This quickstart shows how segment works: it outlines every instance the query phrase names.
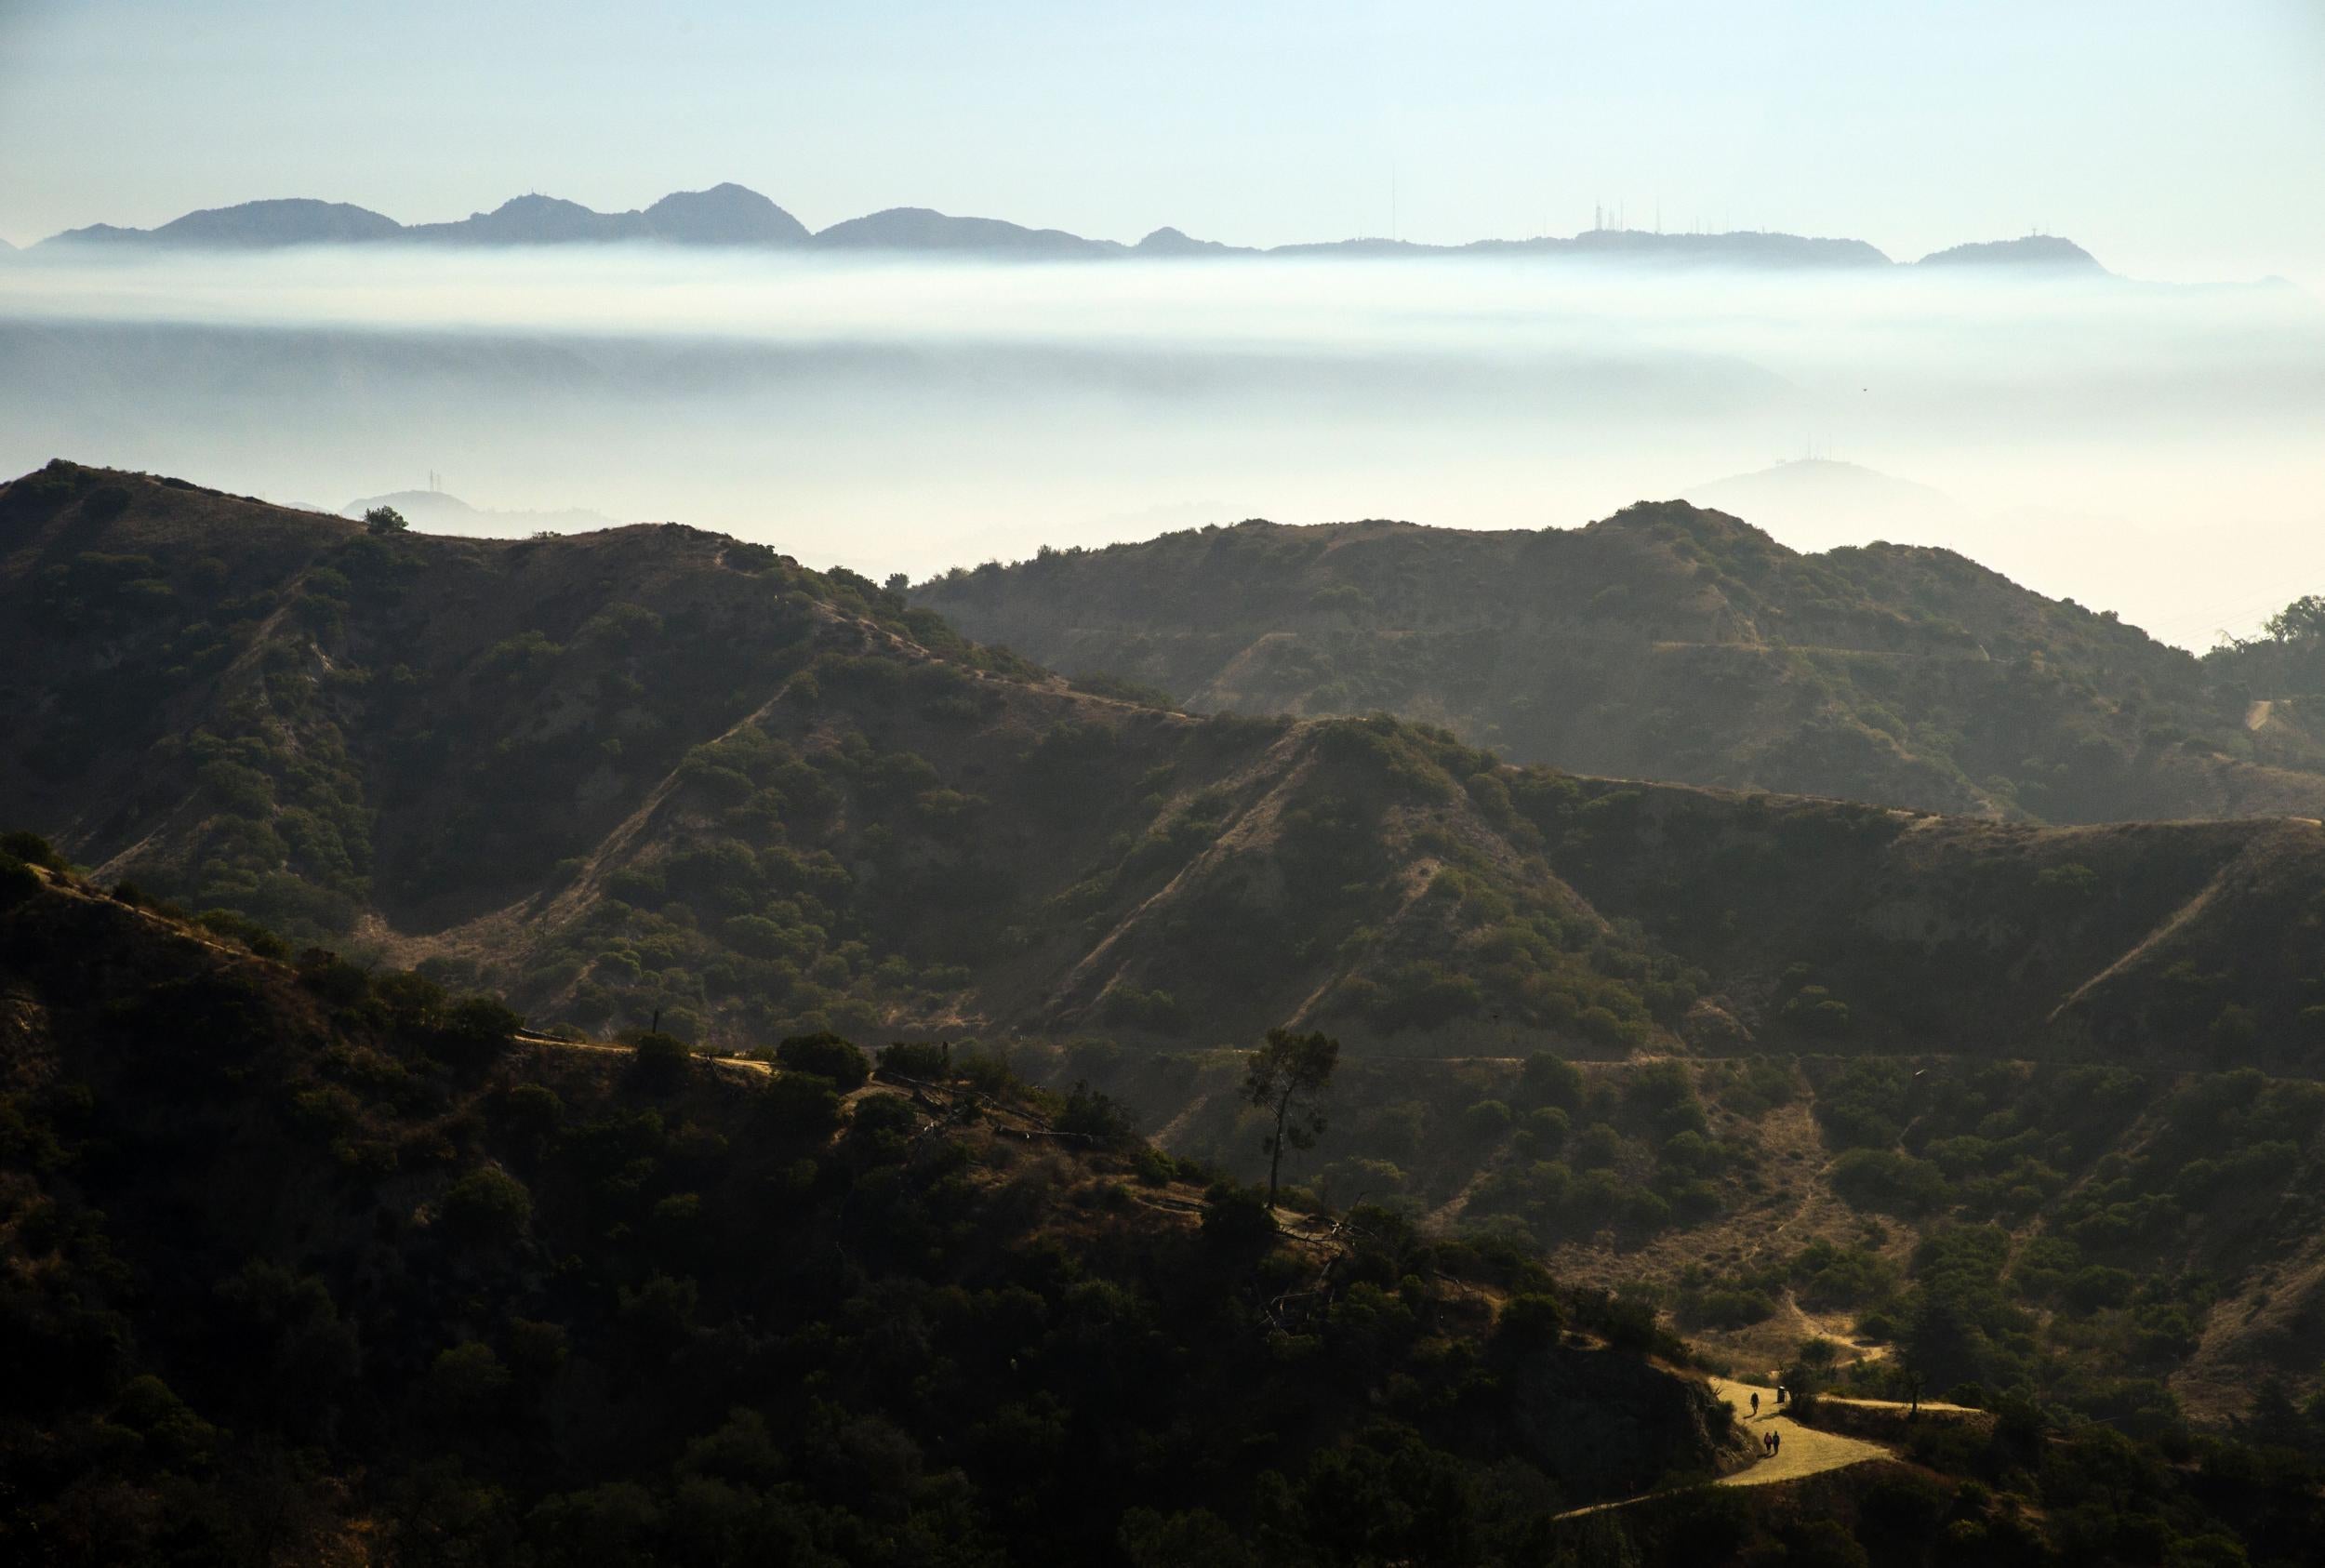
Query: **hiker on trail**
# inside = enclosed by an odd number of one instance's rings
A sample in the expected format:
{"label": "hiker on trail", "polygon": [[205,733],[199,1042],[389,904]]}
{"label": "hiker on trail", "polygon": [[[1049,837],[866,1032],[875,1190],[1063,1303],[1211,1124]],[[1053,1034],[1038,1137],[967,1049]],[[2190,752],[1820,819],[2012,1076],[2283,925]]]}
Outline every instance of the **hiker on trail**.
{"label": "hiker on trail", "polygon": [[1754,1418],[1758,1417],[1760,1403],[1760,1397],[1758,1391],[1754,1391],[1749,1395],[1750,1410]]}
{"label": "hiker on trail", "polygon": [[1781,1441],[1781,1429],[1770,1431],[1769,1436],[1770,1452],[1773,1456],[1780,1454]]}
{"label": "hiker on trail", "polygon": [[1774,1452],[1775,1434],[1771,1431],[1763,1433],[1762,1442],[1763,1455],[1772,1457]]}

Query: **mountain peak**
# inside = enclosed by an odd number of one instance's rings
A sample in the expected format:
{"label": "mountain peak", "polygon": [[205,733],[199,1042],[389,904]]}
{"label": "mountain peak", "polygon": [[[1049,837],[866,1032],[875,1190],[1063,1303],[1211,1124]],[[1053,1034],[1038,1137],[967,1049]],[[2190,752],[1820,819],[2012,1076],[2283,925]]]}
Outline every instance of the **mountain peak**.
{"label": "mountain peak", "polygon": [[1067,259],[1124,254],[1126,247],[1113,242],[1093,240],[1055,229],[1031,229],[1001,219],[956,216],[923,207],[894,207],[832,225],[813,234],[814,245],[833,248],[986,253],[1030,259]]}
{"label": "mountain peak", "polygon": [[1177,256],[1239,254],[1256,254],[1248,247],[1229,246],[1221,242],[1195,239],[1175,227],[1165,226],[1155,230],[1144,237],[1135,248],[1141,255]]}
{"label": "mountain peak", "polygon": [[767,197],[731,180],[703,191],[671,193],[645,209],[644,217],[657,237],[686,244],[721,246],[804,244],[810,236],[805,225]]}
{"label": "mountain peak", "polygon": [[2106,269],[2091,253],[2070,240],[2055,235],[2029,235],[2008,240],[1962,244],[1922,257],[1918,266],[2003,266],[2058,269],[2087,272],[2105,272]]}

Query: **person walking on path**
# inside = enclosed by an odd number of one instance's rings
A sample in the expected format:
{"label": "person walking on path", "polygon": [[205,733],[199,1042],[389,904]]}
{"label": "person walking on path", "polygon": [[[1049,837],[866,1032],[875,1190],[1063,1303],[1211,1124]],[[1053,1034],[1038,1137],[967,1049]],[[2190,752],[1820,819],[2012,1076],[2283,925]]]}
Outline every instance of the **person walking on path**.
{"label": "person walking on path", "polygon": [[1749,1396],[1750,1408],[1753,1418],[1757,1418],[1759,1414],[1760,1401],[1759,1393],[1755,1390]]}
{"label": "person walking on path", "polygon": [[1771,1457],[1780,1455],[1782,1434],[1781,1429],[1773,1430],[1768,1434]]}

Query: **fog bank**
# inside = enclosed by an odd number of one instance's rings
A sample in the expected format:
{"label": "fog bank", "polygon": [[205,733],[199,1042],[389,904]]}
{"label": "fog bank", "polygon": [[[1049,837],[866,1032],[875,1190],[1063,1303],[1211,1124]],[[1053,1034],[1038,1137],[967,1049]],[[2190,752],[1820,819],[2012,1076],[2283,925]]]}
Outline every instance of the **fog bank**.
{"label": "fog bank", "polygon": [[[432,471],[468,503],[509,512],[583,507],[621,518],[673,518],[771,542],[811,562],[910,573],[1260,514],[1288,523],[1385,515],[1462,527],[1574,525],[1639,498],[1698,494],[1806,550],[1885,538],[1955,547],[2040,590],[2115,610],[2169,639],[2199,645],[2325,582],[2325,312],[2292,288],[2181,288],[1993,272],[1774,275],[1494,260],[1116,262],[1101,267],[711,256],[611,249],[582,254],[9,257],[0,270],[0,467],[17,472],[59,454],[334,508],[354,497],[418,486]],[[1747,486],[1718,483],[1814,453],[1901,483],[1848,485],[1798,463]]]}

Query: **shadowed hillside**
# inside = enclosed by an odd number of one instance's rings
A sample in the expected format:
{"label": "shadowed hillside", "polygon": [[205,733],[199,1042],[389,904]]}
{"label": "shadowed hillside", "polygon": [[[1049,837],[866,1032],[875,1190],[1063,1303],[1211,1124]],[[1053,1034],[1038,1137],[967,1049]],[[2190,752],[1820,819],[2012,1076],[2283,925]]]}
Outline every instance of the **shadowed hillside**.
{"label": "shadowed hillside", "polygon": [[1332,714],[1383,711],[1435,723],[1509,758],[1582,771],[1822,794],[1957,813],[2053,821],[2325,812],[2325,750],[2301,731],[2248,728],[2249,694],[2111,616],[2041,598],[1948,551],[1882,545],[1800,556],[1738,519],[1676,502],[1637,506],[1583,529],[1475,533],[1379,521],[1296,528],[1255,522],[947,574],[913,592],[972,636],[1003,642],[1067,672],[1105,671],[1163,687],[1199,711]]}
{"label": "shadowed hillside", "polygon": [[518,1042],[505,1009],[314,953],[291,966],[36,870],[0,857],[0,1344],[7,1420],[0,1428],[0,1537],[13,1561],[963,1563],[1155,1561],[1140,1545],[1268,1530],[1276,1540],[1458,1538],[1518,1553],[1546,1510],[1714,1471],[1730,1423],[1701,1384],[1645,1359],[1679,1348],[1596,1292],[1565,1297],[1534,1263],[1422,1238],[1383,1215],[1354,1233],[1283,1237],[1254,1196],[1200,1184],[1125,1135],[1102,1102],[1058,1102],[969,1062],[871,1081],[853,1046],[810,1041],[825,1071],[749,1072],[660,1054]]}
{"label": "shadowed hillside", "polygon": [[[2236,1442],[2188,1429],[2152,1380],[2106,1375],[2110,1356],[2178,1357],[2209,1287],[2188,1270],[2143,1282],[2105,1262],[2183,1201],[2238,1241],[2265,1208],[2250,1189],[2315,1136],[2318,1092],[2239,1077],[2178,1090],[2106,1072],[1948,1074],[1925,1091],[1859,1063],[1803,1063],[1838,1169],[1902,1133],[1938,1174],[1906,1194],[1850,1177],[1849,1201],[1877,1214],[1938,1200],[2013,1214],[2031,1166],[2132,1130],[2145,1145],[2055,1207],[2060,1235],[2013,1247],[2000,1225],[1936,1227],[1912,1249],[1909,1287],[1877,1243],[1733,1253],[1729,1236],[1694,1249],[1713,1265],[1643,1292],[1561,1287],[1511,1231],[1455,1240],[1377,1203],[1303,1221],[1138,1141],[1104,1095],[1030,1091],[994,1056],[900,1044],[872,1062],[832,1036],[789,1040],[769,1065],[694,1060],[664,1035],[624,1048],[529,1036],[498,1003],[312,950],[286,963],[275,939],[247,924],[189,924],[60,873],[38,842],[10,833],[0,854],[0,1541],[23,1561],[994,1563],[1261,1564],[1795,1561],[2049,1561],[2096,1538],[2159,1544],[2183,1561],[2289,1561],[2318,1527],[2319,1410],[2265,1396]],[[1711,1328],[1753,1322],[1770,1292],[1856,1315],[1916,1375],[2014,1378],[2000,1394],[1967,1380],[1925,1412],[1795,1399],[1784,1467],[1755,1470],[1759,1415],[1674,1366],[1652,1303]],[[1665,1062],[1540,1083],[1555,1100],[1695,1117],[1724,1144],[1798,1086],[1707,1070],[1716,1121]],[[1526,1213],[1542,1164],[1482,1184],[1468,1203]],[[1816,1474],[1818,1427],[1872,1437]],[[1815,1358],[1782,1373],[1793,1389],[1832,1391],[1833,1371]],[[1743,1493],[1685,1486],[1725,1469]]]}

